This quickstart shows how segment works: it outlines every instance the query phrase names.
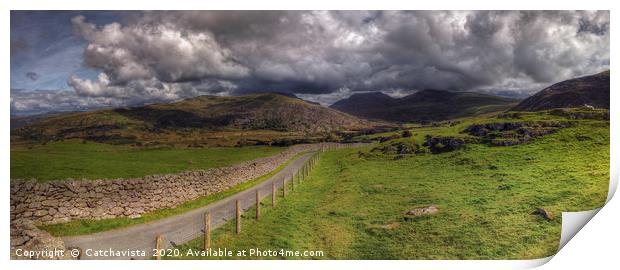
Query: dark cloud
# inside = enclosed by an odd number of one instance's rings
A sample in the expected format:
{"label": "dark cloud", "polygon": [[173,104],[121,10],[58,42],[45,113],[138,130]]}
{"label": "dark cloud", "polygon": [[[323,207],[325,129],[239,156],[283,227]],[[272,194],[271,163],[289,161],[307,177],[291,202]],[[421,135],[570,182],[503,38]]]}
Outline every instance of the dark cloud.
{"label": "dark cloud", "polygon": [[68,83],[79,97],[112,99],[124,102],[171,100],[202,94],[236,94],[261,91],[275,91],[293,93],[324,103],[330,103],[342,97],[361,91],[383,91],[397,95],[427,88],[478,91],[516,96],[527,95],[547,84],[573,77],[597,72],[609,67],[609,11],[579,11],[343,11],[151,11],[126,17],[122,22],[98,24],[89,20],[88,16],[76,16],[71,19],[75,33],[87,41],[83,56],[85,66],[102,72],[95,78],[82,78],[76,75],[70,77]]}
{"label": "dark cloud", "polygon": [[27,78],[33,81],[35,81],[39,79],[40,75],[38,73],[34,72],[26,72],[25,75]]}

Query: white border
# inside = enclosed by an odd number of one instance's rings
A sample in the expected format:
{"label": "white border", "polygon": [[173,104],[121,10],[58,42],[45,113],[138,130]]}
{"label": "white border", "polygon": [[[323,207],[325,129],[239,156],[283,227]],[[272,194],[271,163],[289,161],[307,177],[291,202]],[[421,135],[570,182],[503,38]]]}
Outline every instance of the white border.
{"label": "white border", "polygon": [[[512,1],[480,0],[460,1],[456,0],[412,1],[371,0],[345,1],[322,0],[302,1],[269,0],[251,1],[236,0],[216,1],[197,1],[183,0],[155,2],[151,1],[111,0],[102,1],[64,0],[45,1],[27,0],[12,1],[8,0],[0,3],[5,15],[1,21],[4,40],[0,45],[5,56],[1,75],[5,86],[2,97],[6,105],[10,99],[10,41],[10,10],[32,10],[36,9],[53,10],[99,10],[110,9],[133,10],[191,10],[260,9],[293,10],[323,9],[368,10],[383,9],[402,10],[411,9],[434,10],[478,10],[495,9],[514,10],[567,9],[571,10],[586,9],[612,10],[612,16],[616,7],[611,1],[595,0],[579,0],[551,1],[529,0]],[[338,269],[354,267],[360,269],[410,269],[414,267],[422,267],[426,269],[509,269],[534,267],[543,264],[552,258],[526,261],[334,261],[207,261],[199,263],[195,261],[142,261],[129,263],[125,261],[90,261],[68,262],[34,261],[9,261],[9,210],[6,206],[10,204],[9,196],[2,196],[4,207],[0,208],[4,220],[0,221],[4,232],[0,234],[3,243],[0,248],[0,257],[7,261],[9,269],[99,269],[119,267],[166,269],[182,267],[186,269],[237,269],[241,268],[264,269]],[[590,223],[567,244],[544,269],[582,268],[597,266],[601,269],[608,269],[610,265],[617,265],[616,260],[620,239],[615,232],[619,226],[620,204],[615,200],[609,202],[593,219]],[[608,200],[612,197],[618,178],[618,141],[613,139],[618,137],[618,103],[618,92],[611,90],[611,139],[611,175],[613,179]],[[9,194],[10,162],[10,144],[9,131],[10,107],[6,106],[2,112],[1,123],[6,129],[2,135],[2,175],[6,183],[1,186],[2,194]],[[616,35],[611,34],[611,55],[617,48]],[[612,18],[610,29],[615,30],[617,25]],[[612,76],[611,89],[615,89],[617,84]]]}

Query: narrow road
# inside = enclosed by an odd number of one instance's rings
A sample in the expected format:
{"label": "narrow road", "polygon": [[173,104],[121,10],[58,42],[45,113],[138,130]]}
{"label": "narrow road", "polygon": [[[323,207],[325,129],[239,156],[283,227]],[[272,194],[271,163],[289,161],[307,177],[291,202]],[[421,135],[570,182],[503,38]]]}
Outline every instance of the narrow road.
{"label": "narrow road", "polygon": [[82,249],[82,259],[145,259],[145,257],[136,256],[96,257],[85,254],[87,249],[120,252],[131,250],[142,250],[146,252],[147,258],[153,255],[152,250],[155,246],[156,235],[163,235],[165,248],[185,243],[203,234],[205,213],[211,212],[211,223],[212,229],[219,227],[235,217],[235,201],[239,200],[243,211],[255,205],[255,191],[259,190],[261,199],[271,195],[272,185],[274,180],[278,189],[282,187],[283,180],[289,182],[293,174],[300,170],[303,165],[315,152],[311,152],[299,157],[269,179],[251,188],[200,208],[181,214],[143,224],[87,235],[63,237],[67,247],[78,247]]}

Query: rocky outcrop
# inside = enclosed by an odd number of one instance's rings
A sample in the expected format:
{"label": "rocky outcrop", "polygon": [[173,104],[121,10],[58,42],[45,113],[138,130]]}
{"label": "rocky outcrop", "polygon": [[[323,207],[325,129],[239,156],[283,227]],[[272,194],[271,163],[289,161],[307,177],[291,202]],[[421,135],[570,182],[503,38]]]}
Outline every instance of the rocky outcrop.
{"label": "rocky outcrop", "polygon": [[457,149],[468,143],[472,143],[472,140],[465,138],[460,138],[449,136],[426,136],[425,142],[422,146],[428,146],[432,153],[439,153],[452,151]]}
{"label": "rocky outcrop", "polygon": [[395,155],[397,160],[407,155],[422,154],[428,152],[417,144],[412,142],[393,142],[393,143],[382,145],[374,148],[369,151],[372,153],[378,152],[387,155]]}
{"label": "rocky outcrop", "polygon": [[464,132],[480,138],[482,142],[495,146],[510,146],[525,143],[535,138],[556,132],[559,129],[568,127],[571,125],[565,122],[545,121],[539,122],[516,122],[494,123],[472,125],[466,128]]}
{"label": "rocky outcrop", "polygon": [[139,178],[106,180],[102,179],[77,181],[71,179],[59,181],[43,182],[16,180],[11,180],[10,213],[12,222],[25,219],[34,221],[38,224],[47,224],[60,223],[78,219],[104,219],[120,217],[136,218],[145,213],[159,209],[175,207],[187,201],[226,190],[234,186],[271,172],[291,158],[302,152],[316,150],[326,147],[341,147],[343,144],[327,143],[319,144],[296,145],[276,155],[245,162],[234,166],[204,170],[188,171],[176,174],[152,175]]}

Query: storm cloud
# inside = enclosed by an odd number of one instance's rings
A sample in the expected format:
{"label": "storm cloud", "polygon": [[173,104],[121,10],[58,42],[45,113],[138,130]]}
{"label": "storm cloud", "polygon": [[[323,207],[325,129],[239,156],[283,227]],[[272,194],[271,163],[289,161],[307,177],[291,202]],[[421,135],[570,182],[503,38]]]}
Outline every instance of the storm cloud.
{"label": "storm cloud", "polygon": [[134,103],[173,100],[205,94],[233,95],[252,92],[271,91],[294,93],[311,100],[328,104],[355,92],[382,91],[399,95],[429,88],[462,91],[479,91],[521,97],[532,93],[551,83],[574,77],[598,72],[609,67],[609,11],[207,11],[151,11],[137,14],[121,21],[98,25],[85,16],[75,16],[71,20],[75,34],[87,41],[83,54],[84,65],[99,72],[98,76],[87,79],[73,74],[67,81],[77,97],[114,99],[117,103]]}

